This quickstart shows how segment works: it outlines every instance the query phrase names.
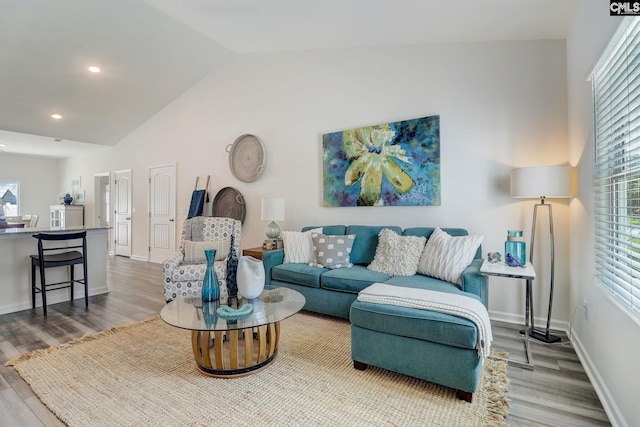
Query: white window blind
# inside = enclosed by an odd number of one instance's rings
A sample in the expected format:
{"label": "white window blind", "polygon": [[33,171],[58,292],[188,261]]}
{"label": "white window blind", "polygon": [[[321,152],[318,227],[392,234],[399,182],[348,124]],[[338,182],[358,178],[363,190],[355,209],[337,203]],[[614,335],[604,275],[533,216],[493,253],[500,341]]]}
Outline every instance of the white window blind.
{"label": "white window blind", "polygon": [[632,18],[624,21],[614,36],[592,75],[594,111],[595,161],[594,180],[595,208],[595,281],[620,300],[630,313],[640,317],[640,23],[640,19]]}

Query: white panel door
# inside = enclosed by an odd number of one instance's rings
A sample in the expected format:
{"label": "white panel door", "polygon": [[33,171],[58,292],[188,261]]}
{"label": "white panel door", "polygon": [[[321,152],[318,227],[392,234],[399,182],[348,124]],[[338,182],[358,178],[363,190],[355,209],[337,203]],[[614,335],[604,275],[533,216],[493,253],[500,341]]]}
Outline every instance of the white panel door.
{"label": "white panel door", "polygon": [[176,196],[176,174],[175,165],[152,167],[149,170],[149,214],[150,218],[149,251],[149,262],[161,263],[175,254],[176,234],[175,214],[176,210],[175,202]]}
{"label": "white panel door", "polygon": [[114,226],[115,244],[115,254],[128,257],[131,257],[131,220],[132,216],[131,197],[131,169],[124,171],[119,171],[115,172],[115,203],[114,216],[115,222]]}

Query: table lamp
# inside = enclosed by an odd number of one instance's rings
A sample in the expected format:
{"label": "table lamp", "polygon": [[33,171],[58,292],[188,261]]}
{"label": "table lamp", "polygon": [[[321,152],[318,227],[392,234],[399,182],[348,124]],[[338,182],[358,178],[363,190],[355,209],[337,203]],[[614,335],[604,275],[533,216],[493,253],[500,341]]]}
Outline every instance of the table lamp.
{"label": "table lamp", "polygon": [[268,225],[265,231],[267,238],[272,239],[276,239],[280,236],[281,230],[275,221],[283,221],[285,218],[285,200],[281,198],[268,198],[262,199],[261,210],[261,219],[264,221],[271,221]]}
{"label": "table lamp", "polygon": [[554,285],[554,236],[552,214],[552,206],[544,202],[548,198],[573,198],[573,185],[572,178],[573,168],[569,166],[535,166],[512,169],[511,174],[511,196],[515,198],[540,198],[540,203],[534,205],[531,233],[529,261],[533,263],[535,236],[538,208],[547,208],[549,221],[550,249],[550,293],[546,329],[544,333],[536,331],[533,322],[533,311],[531,311],[531,337],[547,343],[552,343],[560,341],[560,337],[550,334],[550,324],[552,308]]}

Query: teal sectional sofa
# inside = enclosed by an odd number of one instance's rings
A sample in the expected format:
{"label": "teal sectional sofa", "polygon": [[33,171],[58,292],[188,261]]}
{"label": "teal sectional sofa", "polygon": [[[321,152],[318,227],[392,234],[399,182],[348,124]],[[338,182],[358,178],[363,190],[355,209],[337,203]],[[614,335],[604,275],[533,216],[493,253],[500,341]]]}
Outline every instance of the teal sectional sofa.
{"label": "teal sectional sofa", "polygon": [[[355,369],[365,369],[369,364],[454,388],[459,398],[470,401],[479,383],[482,362],[476,350],[477,329],[474,323],[461,317],[419,309],[357,301],[358,292],[375,282],[398,286],[419,288],[469,296],[482,302],[486,308],[488,301],[488,280],[479,272],[482,261],[482,250],[478,248],[474,260],[463,273],[461,285],[418,274],[411,276],[391,276],[366,269],[367,265],[374,260],[380,230],[387,228],[406,236],[423,236],[428,239],[435,228],[421,227],[402,229],[396,226],[333,225],[322,227],[324,235],[356,234],[350,257],[354,267],[334,269],[314,267],[304,264],[283,264],[284,250],[275,250],[262,253],[267,287],[287,287],[298,291],[306,297],[305,310],[350,319],[352,334],[352,356]],[[442,228],[452,236],[468,235],[467,230],[456,228]],[[317,227],[302,228],[306,231]]]}

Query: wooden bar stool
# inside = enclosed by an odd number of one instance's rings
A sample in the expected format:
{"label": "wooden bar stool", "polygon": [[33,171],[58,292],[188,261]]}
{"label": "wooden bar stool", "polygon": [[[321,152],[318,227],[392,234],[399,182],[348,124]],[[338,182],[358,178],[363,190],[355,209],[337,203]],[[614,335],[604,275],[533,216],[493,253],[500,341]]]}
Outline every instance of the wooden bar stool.
{"label": "wooden bar stool", "polygon": [[[85,306],[88,307],[88,292],[86,248],[86,231],[69,233],[39,233],[33,236],[38,239],[38,255],[31,255],[32,303],[32,308],[35,309],[36,299],[36,293],[42,293],[43,311],[45,317],[47,315],[46,291],[70,288],[71,301],[73,299],[75,282],[84,284]],[[68,266],[68,280],[54,283],[46,283],[45,274],[46,268]],[[83,279],[75,279],[74,271],[77,264],[83,264]],[[35,271],[37,266],[40,271],[40,287],[36,286]]]}

